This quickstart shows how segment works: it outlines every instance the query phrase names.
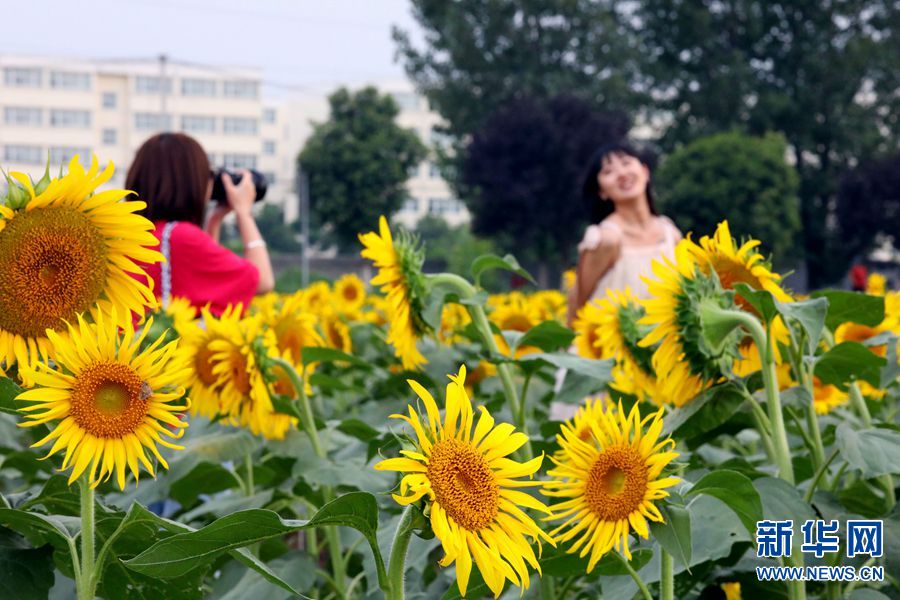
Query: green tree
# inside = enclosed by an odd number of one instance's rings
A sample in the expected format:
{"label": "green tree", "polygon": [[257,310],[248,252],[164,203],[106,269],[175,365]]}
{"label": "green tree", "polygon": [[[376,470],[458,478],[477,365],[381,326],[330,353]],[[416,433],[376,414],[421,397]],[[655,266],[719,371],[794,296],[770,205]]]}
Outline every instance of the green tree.
{"label": "green tree", "polygon": [[850,165],[876,151],[897,148],[898,40],[892,29],[900,17],[900,4],[878,0],[702,1],[660,0],[637,3],[635,16],[648,61],[643,70],[658,101],[657,107],[668,115],[671,125],[664,131],[663,146],[671,148],[706,134],[737,128],[756,136],[772,130],[785,135],[799,176],[803,240],[812,286],[830,282],[842,275],[847,265],[838,259],[841,241],[829,224],[840,174]]}
{"label": "green tree", "polygon": [[797,194],[798,179],[794,169],[785,162],[785,140],[779,135],[772,134],[759,138],[731,132],[701,138],[674,152],[664,160],[657,173],[660,209],[673,219],[684,232],[694,232],[694,238],[713,233],[718,222],[727,219],[734,237],[751,236],[762,241],[764,252],[771,252],[780,263],[798,256],[800,252],[796,239],[800,224]]}
{"label": "green tree", "polygon": [[381,95],[372,86],[353,93],[343,87],[330,96],[330,117],[327,122],[316,125],[299,156],[299,161],[309,175],[312,221],[331,229],[342,250],[358,247],[357,234],[376,227],[379,215],[389,216],[399,209],[407,196],[405,185],[411,170],[426,156],[426,150],[414,131],[399,127],[394,120],[399,111],[391,96]]}
{"label": "green tree", "polygon": [[300,252],[301,245],[296,239],[295,234],[290,225],[284,223],[283,212],[281,208],[273,205],[265,204],[257,216],[256,222],[262,236],[266,241],[269,249],[275,252]]}
{"label": "green tree", "polygon": [[424,47],[416,47],[407,32],[394,28],[393,36],[407,73],[446,120],[448,131],[459,139],[481,127],[489,117],[511,100],[526,96],[543,100],[562,94],[578,94],[595,106],[619,110],[635,105],[641,96],[635,83],[638,53],[621,14],[614,9],[616,3],[610,0],[567,0],[563,3],[540,0],[412,0],[413,16],[424,31]]}

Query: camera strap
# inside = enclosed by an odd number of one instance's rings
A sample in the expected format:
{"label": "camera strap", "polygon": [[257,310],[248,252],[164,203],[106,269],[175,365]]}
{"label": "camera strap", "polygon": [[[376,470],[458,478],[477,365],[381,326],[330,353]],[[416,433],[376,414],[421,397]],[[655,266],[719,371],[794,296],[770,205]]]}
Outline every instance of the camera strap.
{"label": "camera strap", "polygon": [[161,266],[161,303],[163,309],[167,308],[170,302],[171,298],[172,274],[170,241],[172,232],[177,223],[176,221],[171,221],[166,223],[163,229],[161,240],[160,250],[165,259]]}

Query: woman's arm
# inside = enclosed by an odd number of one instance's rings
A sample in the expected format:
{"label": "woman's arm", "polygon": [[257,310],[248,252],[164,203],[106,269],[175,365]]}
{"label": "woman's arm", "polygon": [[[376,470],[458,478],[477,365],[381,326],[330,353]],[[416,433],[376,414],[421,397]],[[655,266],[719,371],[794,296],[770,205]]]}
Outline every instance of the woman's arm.
{"label": "woman's arm", "polygon": [[[230,177],[223,172],[222,178],[229,204],[234,211],[244,248],[244,257],[250,262],[256,266],[259,272],[259,281],[256,294],[261,294],[273,291],[275,284],[275,278],[266,246],[253,217],[252,208],[255,197],[255,189],[250,172],[244,169],[242,179],[236,187]],[[220,220],[215,232],[214,240],[218,238],[218,231]]]}
{"label": "woman's arm", "polygon": [[613,235],[606,235],[596,247],[582,250],[580,254],[576,271],[576,282],[568,297],[568,313],[567,320],[570,328],[578,311],[590,298],[603,275],[613,266],[618,257],[620,245],[620,240]]}

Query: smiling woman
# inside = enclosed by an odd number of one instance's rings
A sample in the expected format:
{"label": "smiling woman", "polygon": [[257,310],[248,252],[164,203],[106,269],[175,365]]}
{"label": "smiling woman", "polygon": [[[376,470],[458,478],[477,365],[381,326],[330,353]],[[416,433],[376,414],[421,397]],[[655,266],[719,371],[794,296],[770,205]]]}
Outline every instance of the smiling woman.
{"label": "smiling woman", "polygon": [[669,218],[658,215],[653,202],[649,161],[639,152],[624,142],[602,146],[591,159],[583,186],[583,195],[590,208],[592,224],[587,229],[579,247],[579,258],[576,273],[576,282],[569,295],[569,324],[573,322],[579,310],[589,301],[603,299],[611,292],[630,288],[638,298],[647,297],[647,286],[642,278],[651,274],[652,260],[674,255],[674,246],[681,238],[681,233]]}

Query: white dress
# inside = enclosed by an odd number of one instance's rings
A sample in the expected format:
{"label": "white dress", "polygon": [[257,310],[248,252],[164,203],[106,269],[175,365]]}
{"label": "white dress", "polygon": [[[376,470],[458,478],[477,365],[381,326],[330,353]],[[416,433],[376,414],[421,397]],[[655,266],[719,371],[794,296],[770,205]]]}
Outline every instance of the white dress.
{"label": "white dress", "polygon": [[[656,244],[634,246],[622,243],[619,250],[619,255],[616,261],[600,279],[588,301],[602,299],[607,296],[607,290],[620,291],[628,287],[639,298],[648,298],[648,287],[642,277],[652,277],[652,262],[665,256],[674,261],[674,249],[681,233],[671,220],[663,216],[657,216],[662,225],[663,238]],[[604,229],[611,228],[622,232],[621,227],[609,218],[597,225],[589,225],[582,241],[578,246],[579,252],[594,249],[599,245],[604,233]]]}
{"label": "white dress", "polygon": [[[649,298],[648,284],[641,278],[652,278],[652,264],[654,260],[661,260],[664,256],[674,261],[674,250],[681,234],[679,230],[669,218],[664,216],[656,216],[661,221],[663,232],[662,239],[655,244],[643,245],[629,245],[622,242],[619,247],[619,254],[615,262],[599,280],[588,302],[605,298],[610,290],[619,291],[629,288],[637,298]],[[604,230],[613,229],[617,230],[620,239],[624,239],[624,233],[619,225],[613,221],[607,219],[599,224],[589,226],[578,248],[579,252],[592,250],[598,247],[604,235]],[[571,418],[579,407],[575,405],[552,402],[550,408],[550,416],[552,420],[563,421]],[[566,369],[557,370],[555,391],[559,392],[565,377]],[[574,345],[569,352],[575,352]]]}

